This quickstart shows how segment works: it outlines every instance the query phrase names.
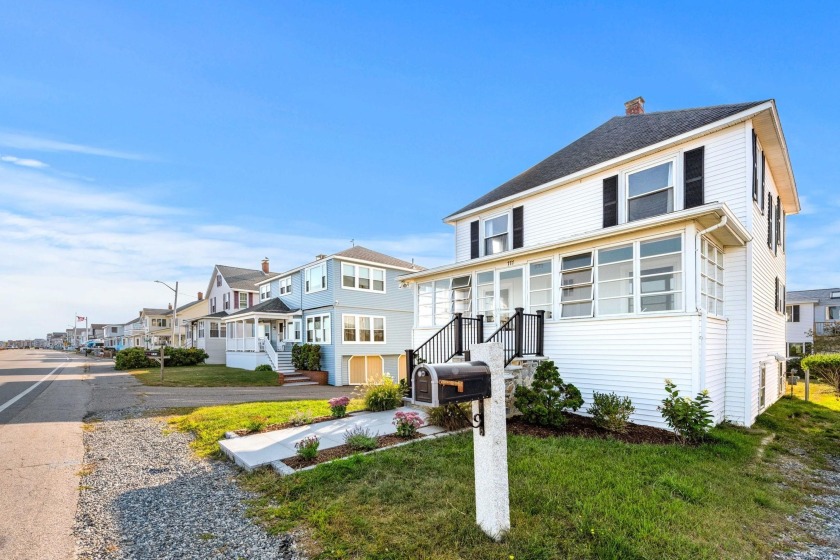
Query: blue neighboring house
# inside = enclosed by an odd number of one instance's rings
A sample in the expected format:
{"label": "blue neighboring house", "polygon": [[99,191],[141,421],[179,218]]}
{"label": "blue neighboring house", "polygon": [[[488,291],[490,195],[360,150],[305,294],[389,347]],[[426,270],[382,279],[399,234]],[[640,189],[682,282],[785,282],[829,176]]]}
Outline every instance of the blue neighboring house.
{"label": "blue neighboring house", "polygon": [[288,271],[276,274],[256,283],[259,288],[259,302],[226,316],[226,365],[250,369],[265,363],[286,375],[288,381],[309,381],[294,374],[290,352],[295,344],[312,343],[321,346],[321,370],[326,371],[330,385],[358,385],[378,380],[385,374],[400,380],[406,376],[405,350],[411,348],[414,306],[412,291],[404,287],[398,279],[399,275],[424,270],[417,265],[359,246],[330,255],[318,255],[314,261]]}

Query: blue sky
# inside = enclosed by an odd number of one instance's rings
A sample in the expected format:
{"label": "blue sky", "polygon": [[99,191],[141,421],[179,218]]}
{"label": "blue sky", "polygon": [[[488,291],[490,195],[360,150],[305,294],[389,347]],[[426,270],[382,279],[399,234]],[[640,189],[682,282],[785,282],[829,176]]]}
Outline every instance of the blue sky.
{"label": "blue sky", "polygon": [[650,111],[776,98],[803,203],[803,214],[789,219],[789,288],[840,286],[840,204],[833,167],[840,152],[840,43],[836,39],[838,4],[705,3],[699,11],[687,11],[671,3],[504,3],[52,2],[29,1],[6,4],[0,25],[0,255],[1,304],[12,318],[0,324],[0,338],[36,337],[68,327],[75,312],[98,322],[126,322],[143,306],[164,306],[171,294],[152,280],[180,281],[184,299],[205,288],[215,262],[255,268],[268,255],[274,271],[299,265],[318,253],[338,251],[355,242],[430,266],[448,262],[454,253],[451,232],[440,219],[622,111],[624,101],[643,94]]}

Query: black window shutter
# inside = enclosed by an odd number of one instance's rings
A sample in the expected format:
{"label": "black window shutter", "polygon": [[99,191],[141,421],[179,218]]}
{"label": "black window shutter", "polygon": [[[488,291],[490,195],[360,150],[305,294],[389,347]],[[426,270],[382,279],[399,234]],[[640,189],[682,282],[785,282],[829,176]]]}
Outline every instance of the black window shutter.
{"label": "black window shutter", "polygon": [[766,190],[766,176],[765,155],[763,151],[761,153],[761,181],[760,186],[761,190],[760,195],[761,207],[762,213],[764,210],[764,198]]}
{"label": "black window shutter", "polygon": [[470,242],[471,260],[480,257],[479,250],[479,221],[477,220],[470,223]]}
{"label": "black window shutter", "polygon": [[792,307],[792,321],[797,323],[800,322],[800,307],[799,305],[795,305],[793,306]]}
{"label": "black window shutter", "polygon": [[786,224],[786,214],[783,210],[781,213],[781,223],[780,242],[780,246],[784,252],[785,246]]}
{"label": "black window shutter", "polygon": [[684,153],[684,206],[686,209],[703,205],[704,203],[704,146]]}
{"label": "black window shutter", "polygon": [[755,131],[753,129],[752,134],[752,165],[753,169],[752,184],[752,192],[754,201],[759,201],[758,184],[758,172],[757,149],[757,139]]}
{"label": "black window shutter", "polygon": [[775,280],[775,310],[779,312],[779,303],[780,297],[779,299],[780,282],[778,277],[776,277]]}
{"label": "black window shutter", "polygon": [[603,179],[603,227],[610,227],[618,224],[618,175]]}
{"label": "black window shutter", "polygon": [[774,251],[777,255],[780,242],[781,224],[781,206],[780,197],[777,196],[776,202],[775,223],[775,236]]}
{"label": "black window shutter", "polygon": [[521,248],[524,244],[524,227],[523,223],[524,209],[523,205],[512,209],[513,233],[513,249]]}
{"label": "black window shutter", "polygon": [[772,194],[768,193],[767,206],[767,245],[771,250],[773,246],[773,207]]}

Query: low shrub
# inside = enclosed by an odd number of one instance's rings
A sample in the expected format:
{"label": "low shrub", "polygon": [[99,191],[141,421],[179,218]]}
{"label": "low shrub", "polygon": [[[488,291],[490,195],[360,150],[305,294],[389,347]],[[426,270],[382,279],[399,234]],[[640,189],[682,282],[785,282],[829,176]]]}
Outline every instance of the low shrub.
{"label": "low shrub", "polygon": [[194,366],[203,363],[209,356],[202,348],[176,348],[167,346],[160,349],[164,355],[170,357],[166,360],[165,367],[177,367]]}
{"label": "low shrub", "polygon": [[538,425],[561,427],[566,421],[563,411],[567,409],[575,411],[584,404],[579,390],[574,385],[564,383],[554,362],[550,360],[545,360],[540,363],[536,369],[531,387],[517,386],[514,395],[514,403],[517,409],[521,411],[526,422]]}
{"label": "low shrub", "polygon": [[289,421],[294,426],[300,426],[307,425],[312,423],[312,415],[307,411],[298,411],[293,415],[292,415]]}
{"label": "low shrub", "polygon": [[358,426],[345,432],[345,444],[355,451],[369,451],[377,448],[378,444],[376,436],[371,434],[369,430],[360,426]]}
{"label": "low shrub", "polygon": [[425,424],[417,412],[409,412],[397,411],[392,422],[396,429],[396,434],[401,437],[407,438],[414,437],[417,433],[417,429]]}
{"label": "low shrub", "polygon": [[693,399],[686,397],[680,397],[675,384],[670,380],[666,380],[666,391],[669,395],[662,401],[663,405],[658,407],[667,424],[674,430],[680,443],[698,443],[704,440],[708,432],[713,427],[713,417],[709,407],[711,400],[706,389],[702,391]]}
{"label": "low shrub", "polygon": [[292,362],[296,370],[317,371],[321,370],[320,346],[316,344],[307,344],[295,344],[292,348]]}
{"label": "low shrub", "polygon": [[118,370],[144,369],[158,366],[158,363],[146,357],[144,348],[140,347],[131,347],[120,351],[116,354],[115,361],[115,369]]}
{"label": "low shrub", "polygon": [[370,411],[382,411],[395,409],[402,404],[403,393],[398,384],[388,377],[385,377],[380,384],[372,384],[363,386],[363,397],[366,409]]}
{"label": "low shrub", "polygon": [[268,419],[264,416],[254,416],[246,421],[244,427],[247,431],[252,433],[261,431],[267,424]]}
{"label": "low shrub", "polygon": [[458,404],[450,404],[431,408],[427,410],[427,423],[433,425],[441,427],[448,431],[458,430],[464,428],[471,427],[468,419],[472,416],[470,403],[460,403]]}
{"label": "low shrub", "polygon": [[611,432],[621,433],[625,432],[629,418],[635,410],[629,397],[620,397],[614,393],[605,393],[593,392],[593,403],[586,411],[593,416],[593,420],[596,425]]}
{"label": "low shrub", "polygon": [[818,377],[833,387],[836,393],[840,394],[840,353],[822,353],[809,355],[803,358],[800,363],[801,367],[809,370],[809,373]]}
{"label": "low shrub", "polygon": [[299,455],[304,459],[309,460],[314,459],[317,455],[320,443],[319,439],[316,435],[312,435],[296,443],[295,447]]}
{"label": "low shrub", "polygon": [[328,405],[329,405],[332,417],[337,418],[341,418],[346,416],[346,409],[350,402],[350,398],[346,396],[342,396],[340,397],[336,397],[328,400]]}
{"label": "low shrub", "polygon": [[254,371],[257,372],[269,371],[273,371],[273,369],[270,365],[266,364],[261,364],[256,367]]}

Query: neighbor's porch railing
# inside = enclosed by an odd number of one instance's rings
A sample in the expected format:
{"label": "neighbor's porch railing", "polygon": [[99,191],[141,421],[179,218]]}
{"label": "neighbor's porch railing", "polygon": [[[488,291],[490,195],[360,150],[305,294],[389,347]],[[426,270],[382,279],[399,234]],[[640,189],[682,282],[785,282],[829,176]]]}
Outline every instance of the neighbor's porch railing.
{"label": "neighbor's porch railing", "polygon": [[273,345],[270,341],[264,341],[263,347],[271,363],[272,367],[275,371],[278,369],[278,357]]}
{"label": "neighbor's porch railing", "polygon": [[818,336],[835,336],[840,335],[840,321],[830,321],[826,322],[819,322],[815,323],[815,334]]}
{"label": "neighbor's porch railing", "polygon": [[226,350],[230,351],[255,352],[255,337],[245,337],[243,338],[226,338]]}

